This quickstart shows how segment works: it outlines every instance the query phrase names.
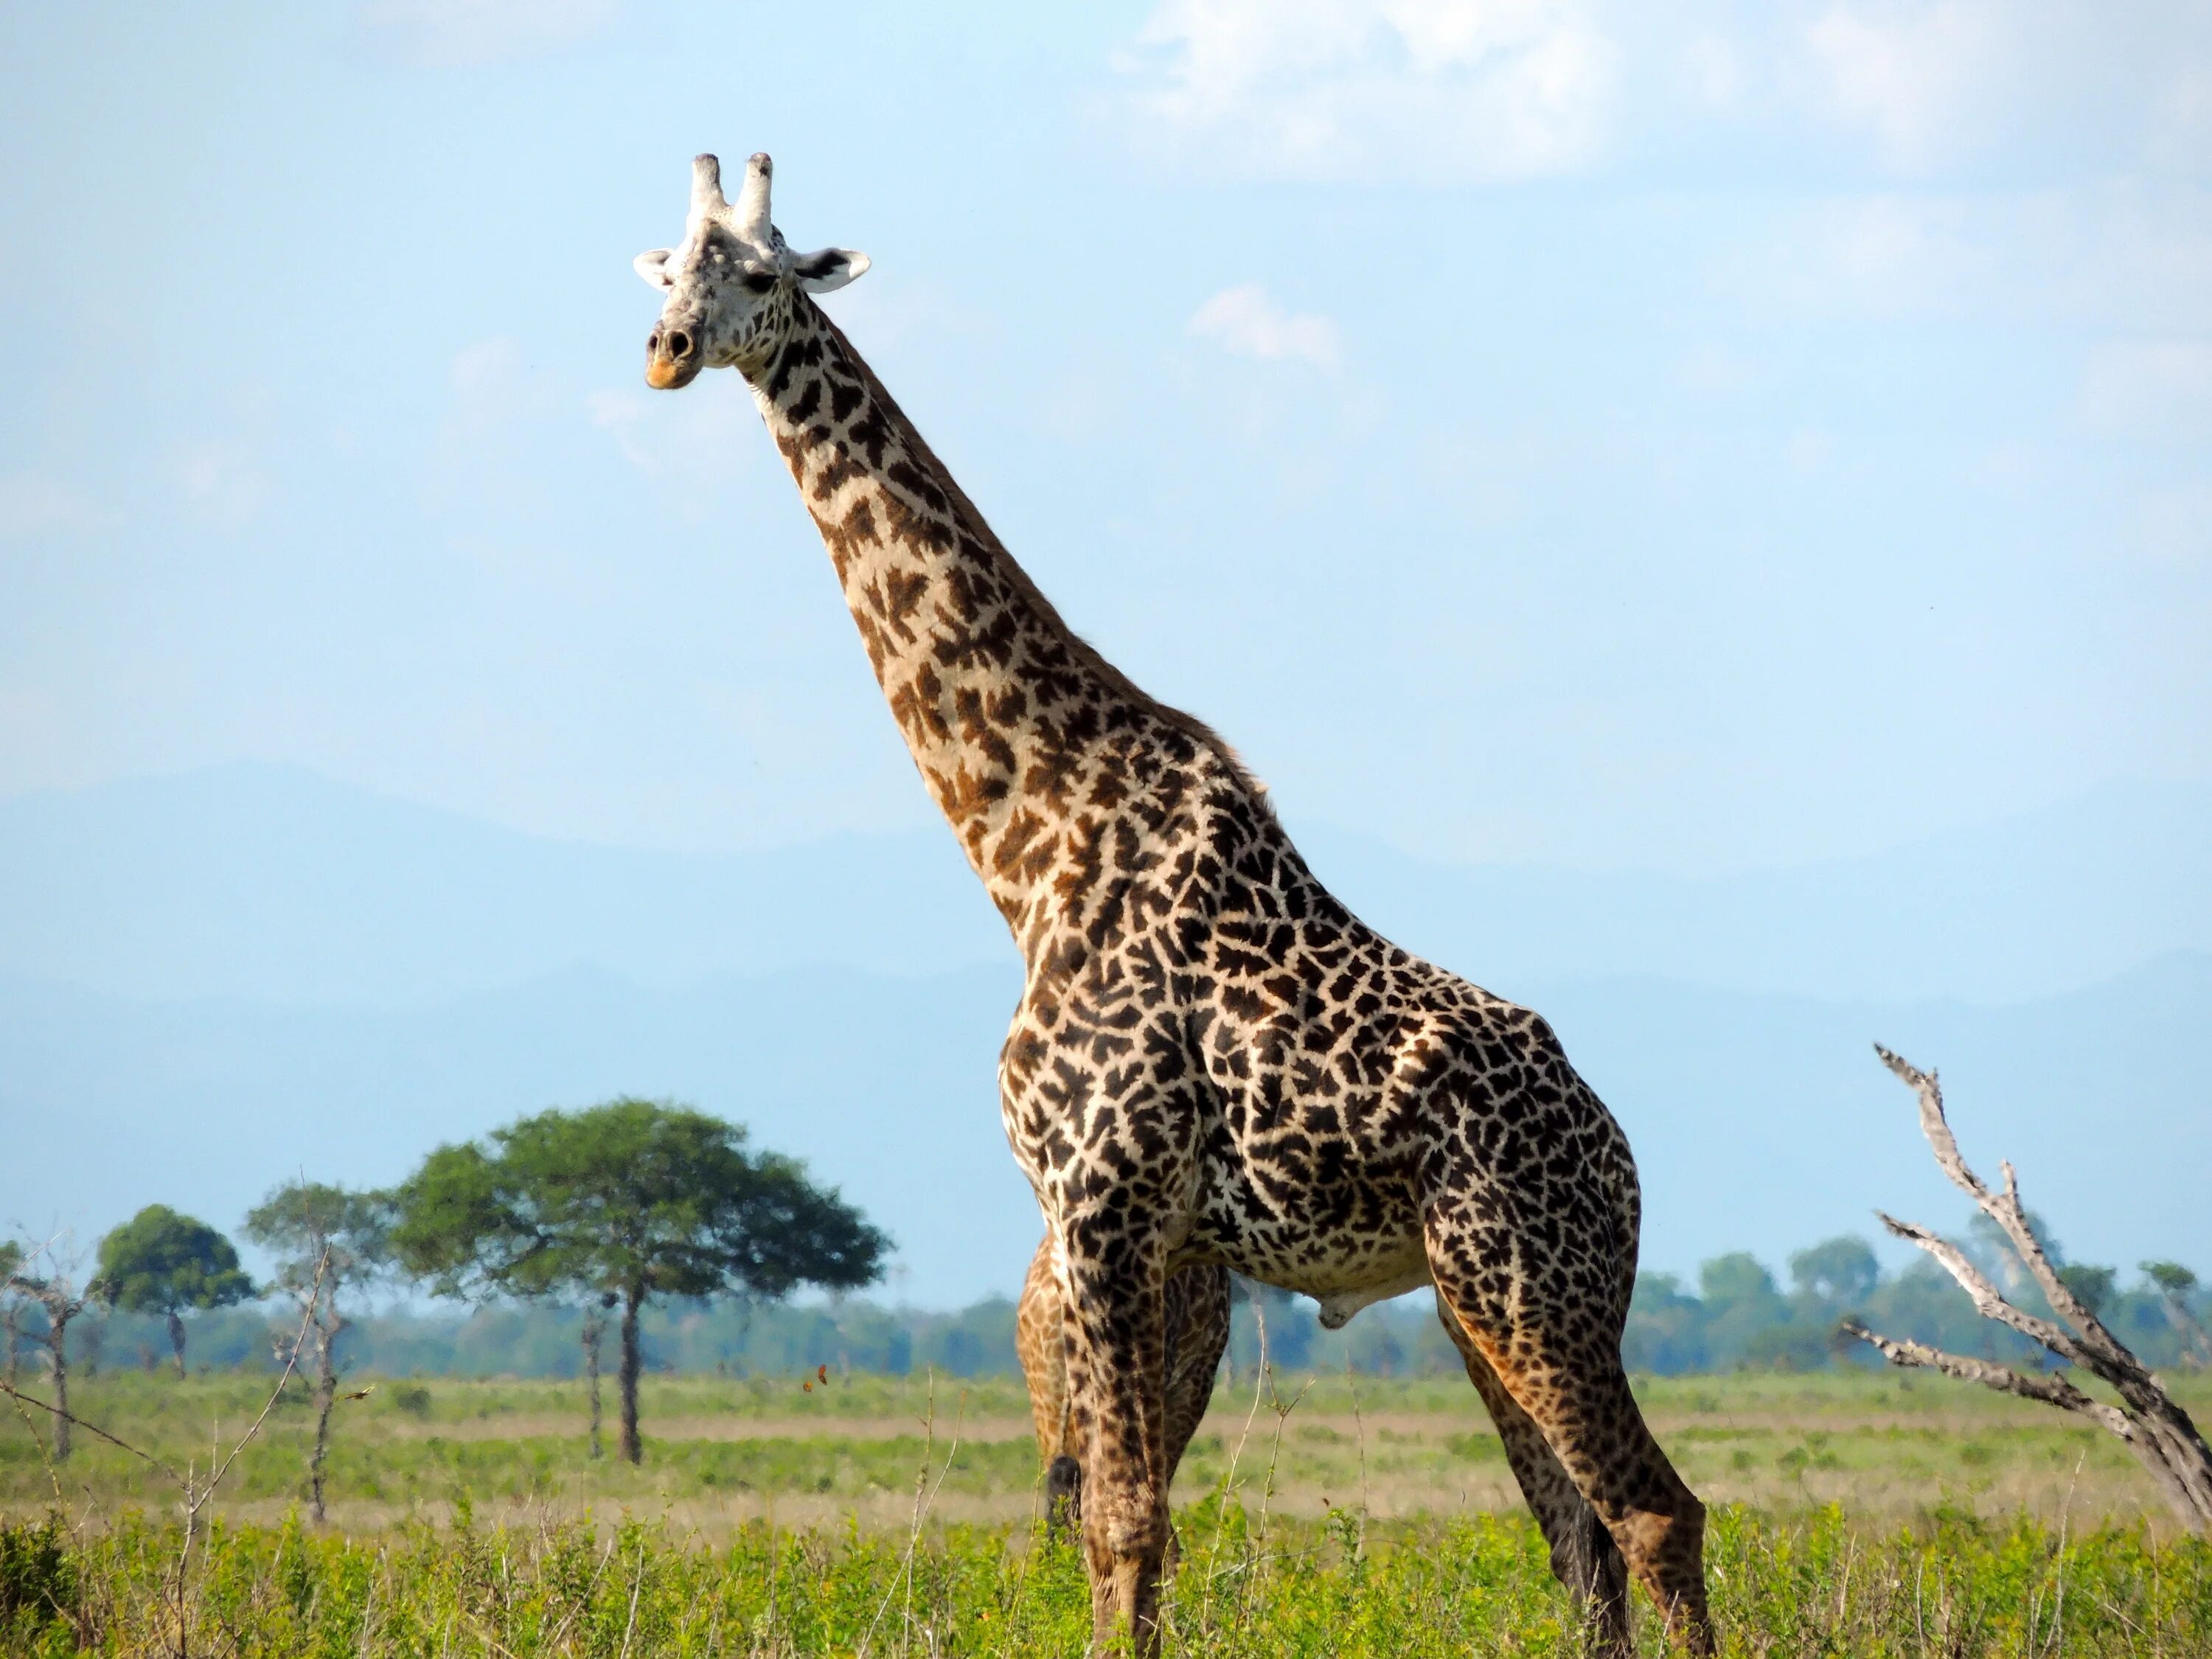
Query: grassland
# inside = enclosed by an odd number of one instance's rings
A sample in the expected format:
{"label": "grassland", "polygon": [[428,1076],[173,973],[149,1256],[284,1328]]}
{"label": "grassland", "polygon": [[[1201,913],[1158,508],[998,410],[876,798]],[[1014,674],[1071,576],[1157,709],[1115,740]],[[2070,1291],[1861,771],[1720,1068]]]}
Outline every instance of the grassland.
{"label": "grassland", "polygon": [[[803,1524],[859,1516],[864,1527],[903,1526],[919,1471],[932,1468],[939,1518],[978,1522],[1018,1522],[1034,1515],[1036,1472],[1026,1398],[1016,1379],[839,1378],[806,1391],[798,1379],[647,1378],[641,1393],[647,1454],[641,1467],[588,1455],[581,1385],[562,1382],[377,1382],[365,1400],[341,1402],[334,1423],[328,1487],[334,1519],[357,1528],[446,1517],[464,1492],[483,1516],[513,1505],[635,1512],[714,1534],[757,1517]],[[1710,1500],[1789,1513],[1834,1504],[1863,1520],[1905,1521],[1942,1508],[1978,1515],[2161,1519],[2155,1494],[2124,1445],[2078,1419],[1938,1377],[1850,1371],[1644,1380],[1638,1389],[1659,1436],[1693,1486]],[[1351,1505],[1381,1521],[1513,1510],[1518,1501],[1494,1432],[1463,1382],[1355,1381],[1340,1376],[1221,1387],[1180,1474],[1174,1498],[1187,1504],[1217,1489],[1287,1516],[1315,1519]],[[266,1399],[267,1383],[245,1376],[177,1379],[132,1373],[78,1384],[71,1396],[79,1413],[173,1463],[201,1459],[218,1437],[235,1437]],[[234,1518],[276,1522],[300,1493],[313,1413],[296,1384],[225,1485],[222,1508]],[[164,1502],[167,1480],[126,1453],[81,1433],[62,1488],[71,1512]],[[15,1513],[53,1501],[54,1485],[23,1420],[0,1413],[0,1505]],[[2184,1378],[2180,1397],[2203,1419],[2212,1419],[2209,1380]]]}
{"label": "grassland", "polygon": [[[568,1383],[382,1381],[335,1419],[327,1527],[297,1517],[312,1415],[303,1396],[286,1399],[227,1480],[185,1610],[192,1651],[258,1653],[1074,1653],[1087,1603],[1074,1555],[1040,1540],[1026,1401],[1017,1382],[835,1377],[806,1391],[797,1379],[648,1378],[643,1465],[588,1456],[580,1387]],[[1899,1372],[1650,1380],[1640,1389],[1660,1437],[1716,1511],[1712,1583],[1730,1640],[1744,1653],[2212,1654],[2212,1548],[2176,1534],[2124,1446],[2045,1408]],[[1330,1377],[1221,1389],[1174,1493],[1187,1561],[1174,1600],[1175,1650],[1198,1655],[1570,1652],[1573,1632],[1487,1422],[1465,1385]],[[136,1457],[83,1434],[67,1467],[50,1468],[21,1419],[0,1419],[0,1652],[173,1651],[173,1488]],[[104,1376],[72,1391],[80,1414],[174,1464],[237,1436],[267,1395],[249,1377]],[[2191,1408],[2212,1418],[2212,1388],[2184,1386]]]}

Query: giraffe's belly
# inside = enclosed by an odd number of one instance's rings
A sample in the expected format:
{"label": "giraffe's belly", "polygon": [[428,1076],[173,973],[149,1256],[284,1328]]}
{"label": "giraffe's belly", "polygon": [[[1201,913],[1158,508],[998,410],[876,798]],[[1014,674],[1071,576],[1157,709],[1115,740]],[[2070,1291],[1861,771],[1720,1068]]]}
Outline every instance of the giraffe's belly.
{"label": "giraffe's belly", "polygon": [[1279,1207],[1269,1204],[1267,1189],[1245,1170],[1218,1170],[1176,1265],[1186,1261],[1218,1263],[1261,1283],[1312,1297],[1321,1304],[1322,1323],[1336,1329],[1364,1306],[1419,1288],[1431,1280],[1418,1204],[1388,1181],[1364,1180],[1274,1188],[1291,1200]]}

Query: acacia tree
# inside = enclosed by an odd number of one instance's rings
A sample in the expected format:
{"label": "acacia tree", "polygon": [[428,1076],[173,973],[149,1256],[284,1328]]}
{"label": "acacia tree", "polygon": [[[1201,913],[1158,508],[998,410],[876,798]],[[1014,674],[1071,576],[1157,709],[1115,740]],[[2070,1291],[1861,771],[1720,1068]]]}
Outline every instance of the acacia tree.
{"label": "acacia tree", "polygon": [[186,1310],[208,1310],[249,1299],[255,1292],[231,1243],[209,1224],[161,1205],[151,1205],[106,1236],[100,1243],[93,1291],[108,1307],[128,1312],[164,1316],[179,1378],[185,1375],[186,1334],[181,1315]]}
{"label": "acacia tree", "polygon": [[29,1333],[30,1340],[46,1350],[54,1399],[52,1403],[54,1437],[52,1453],[56,1462],[67,1462],[73,1448],[68,1398],[69,1369],[67,1326],[86,1305],[88,1295],[76,1283],[75,1254],[64,1258],[52,1242],[27,1250],[11,1244],[0,1265],[0,1291],[15,1304],[8,1322],[9,1366],[12,1388],[15,1346],[21,1336],[20,1313],[24,1303],[36,1307],[46,1315],[45,1333]]}
{"label": "acacia tree", "polygon": [[307,1361],[314,1376],[315,1434],[308,1468],[313,1516],[319,1523],[325,1516],[325,1474],[330,1421],[337,1395],[337,1339],[351,1322],[338,1310],[338,1297],[345,1290],[362,1288],[387,1268],[391,1199],[383,1193],[353,1190],[337,1185],[298,1181],[278,1187],[246,1218],[245,1232],[279,1260],[277,1285],[297,1300],[302,1316],[299,1332],[277,1338],[279,1363]]}
{"label": "acacia tree", "polygon": [[748,1150],[745,1129],[674,1103],[623,1097],[581,1110],[550,1109],[494,1132],[486,1143],[451,1145],[437,1148],[396,1195],[398,1218],[391,1237],[399,1264],[445,1295],[543,1297],[567,1294],[608,1299],[619,1309],[621,1455],[638,1463],[639,1316],[651,1297],[721,1294],[777,1297],[802,1285],[851,1289],[876,1280],[890,1242],[831,1189],[814,1186],[795,1159]]}

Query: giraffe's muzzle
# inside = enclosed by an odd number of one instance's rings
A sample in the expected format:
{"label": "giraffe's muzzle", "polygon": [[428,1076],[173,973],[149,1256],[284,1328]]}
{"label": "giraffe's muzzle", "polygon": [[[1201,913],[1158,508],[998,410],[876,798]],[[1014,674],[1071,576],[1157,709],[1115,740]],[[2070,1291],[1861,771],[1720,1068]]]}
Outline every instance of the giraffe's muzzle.
{"label": "giraffe's muzzle", "polygon": [[649,386],[665,390],[680,389],[695,379],[704,364],[699,337],[695,331],[679,327],[657,327],[648,337],[648,359],[645,377]]}

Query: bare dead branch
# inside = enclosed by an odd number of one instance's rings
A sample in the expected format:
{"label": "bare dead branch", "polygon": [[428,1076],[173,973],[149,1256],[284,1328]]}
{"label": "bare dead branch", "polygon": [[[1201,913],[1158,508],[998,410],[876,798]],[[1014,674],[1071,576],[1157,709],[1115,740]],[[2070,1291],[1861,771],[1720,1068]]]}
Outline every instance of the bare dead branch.
{"label": "bare dead branch", "polygon": [[1894,1365],[1908,1368],[1923,1368],[2087,1416],[2123,1440],[2131,1442],[2137,1437],[2124,1412],[2088,1396],[2060,1373],[2027,1374],[1997,1363],[1956,1354],[1910,1340],[1891,1339],[1874,1333],[1855,1320],[1845,1319],[1839,1328],[1847,1334],[1874,1346]]}
{"label": "bare dead branch", "polygon": [[20,1404],[34,1407],[84,1430],[131,1454],[180,1483],[184,1479],[170,1464],[126,1442],[97,1425],[0,1381],[0,1394]]}
{"label": "bare dead branch", "polygon": [[1937,1073],[1931,1072],[1923,1073],[1897,1054],[1877,1043],[1875,1050],[1886,1066],[1917,1094],[1920,1123],[1939,1166],[1947,1177],[1981,1204],[1989,1196],[1987,1189],[1965,1163],[1948,1124]]}
{"label": "bare dead branch", "polygon": [[[1940,1169],[1996,1224],[2055,1313],[2091,1346],[2125,1352],[2057,1272],[2033,1231],[2019,1194],[2016,1173],[2009,1160],[2001,1163],[2002,1189],[1993,1193],[1965,1161],[1949,1127],[1937,1073],[1921,1071],[1895,1053],[1876,1043],[1877,1056],[1917,1095],[1921,1127]],[[2039,1329],[2030,1329],[2018,1321],[2032,1317],[2012,1309],[2016,1319],[1994,1309],[1948,1259],[1943,1263],[1974,1297],[1983,1316],[2000,1319],[2038,1341],[2065,1353],[2052,1334],[2072,1340],[2061,1328],[2037,1320]],[[1906,1237],[1896,1224],[1884,1215],[1885,1224]]]}
{"label": "bare dead branch", "polygon": [[2055,1313],[2080,1333],[2083,1341],[2111,1355],[2127,1353],[2057,1273],[2028,1223],[2025,1208],[2019,1196],[2017,1178],[2013,1164],[2008,1159],[2000,1164],[2004,1186],[1997,1208],[1990,1211]]}
{"label": "bare dead branch", "polygon": [[1878,1349],[1893,1364],[1923,1367],[2087,1416],[2127,1442],[2185,1521],[2198,1532],[2212,1532],[2212,1454],[2188,1414],[2063,1280],[2029,1223],[2013,1164],[2001,1164],[2002,1186],[1993,1192],[1966,1164],[1948,1126],[1938,1078],[1876,1044],[1877,1055],[1917,1097],[1920,1123],[1940,1170],[1997,1225],[2014,1257],[2040,1290],[2057,1319],[2049,1321],[2016,1308],[1958,1247],[1923,1227],[1876,1212],[1887,1229],[1929,1254],[1972,1297],[1979,1314],[2006,1326],[2110,1386],[2121,1398],[2118,1407],[2096,1401],[2063,1376],[2031,1376],[2006,1366],[1877,1335],[1853,1320],[1842,1328]]}
{"label": "bare dead branch", "polygon": [[7,1385],[6,1391],[18,1416],[21,1420],[40,1456],[54,1496],[57,1510],[65,1509],[67,1501],[64,1494],[58,1475],[45,1440],[39,1433],[34,1422],[25,1407],[24,1400],[10,1383]]}
{"label": "bare dead branch", "polygon": [[[292,1346],[293,1352],[258,1414],[210,1477],[206,1486],[206,1496],[211,1498],[240,1451],[258,1436],[264,1424],[281,1397],[296,1367],[298,1343],[296,1338]],[[327,1251],[317,1267],[316,1284],[319,1285],[327,1259]],[[303,1316],[302,1335],[306,1327]]]}
{"label": "bare dead branch", "polygon": [[[46,1349],[50,1377],[55,1396],[52,1456],[54,1462],[67,1462],[71,1452],[70,1428],[77,1420],[68,1413],[69,1362],[67,1340],[68,1327],[88,1305],[89,1292],[77,1283],[78,1256],[65,1246],[67,1233],[57,1233],[20,1254],[0,1285],[0,1290],[39,1305],[46,1316],[48,1328],[43,1335],[32,1334],[32,1342]],[[9,1384],[13,1383],[13,1347],[18,1332],[15,1320],[9,1320]],[[44,1257],[50,1267],[42,1276],[31,1270]]]}
{"label": "bare dead branch", "polygon": [[2071,1335],[2059,1326],[2027,1313],[2008,1302],[1956,1244],[1917,1224],[1903,1222],[1878,1209],[1875,1214],[1893,1235],[1917,1245],[1941,1264],[1971,1297],[1980,1316],[1999,1322],[2077,1363],[2082,1363]]}

